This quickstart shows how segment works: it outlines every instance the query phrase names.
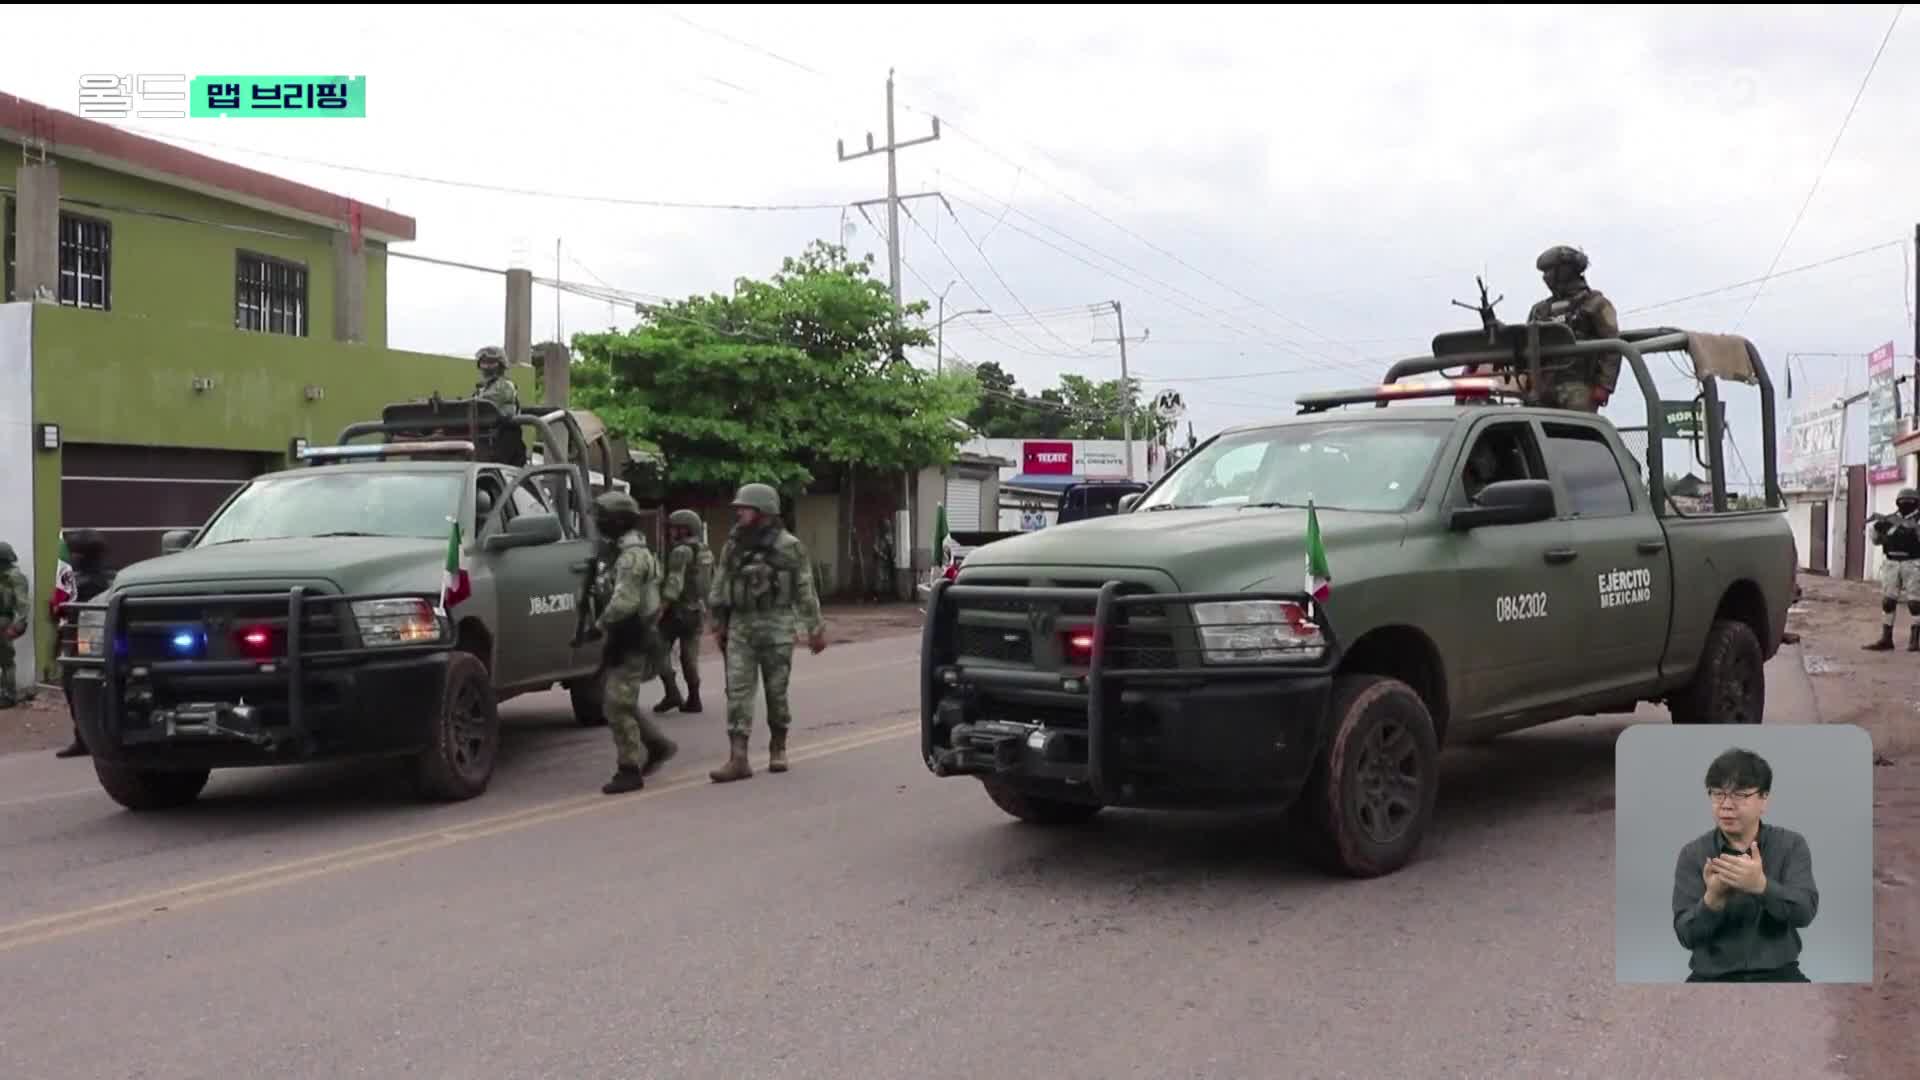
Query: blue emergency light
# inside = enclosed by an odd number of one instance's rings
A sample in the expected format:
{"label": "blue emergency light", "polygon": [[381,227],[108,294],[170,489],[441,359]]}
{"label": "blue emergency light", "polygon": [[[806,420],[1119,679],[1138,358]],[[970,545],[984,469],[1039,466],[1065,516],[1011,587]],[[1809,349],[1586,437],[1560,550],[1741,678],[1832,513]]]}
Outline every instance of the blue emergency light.
{"label": "blue emergency light", "polygon": [[183,629],[174,633],[171,638],[171,645],[175,654],[188,655],[197,652],[201,644],[200,636],[196,631]]}

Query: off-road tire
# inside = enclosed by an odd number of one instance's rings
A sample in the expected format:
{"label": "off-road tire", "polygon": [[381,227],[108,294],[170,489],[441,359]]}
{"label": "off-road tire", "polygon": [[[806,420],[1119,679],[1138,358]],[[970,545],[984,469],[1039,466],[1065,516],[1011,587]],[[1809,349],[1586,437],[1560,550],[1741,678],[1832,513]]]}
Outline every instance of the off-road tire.
{"label": "off-road tire", "polygon": [[113,799],[128,810],[145,811],[176,809],[190,804],[197,799],[210,779],[210,769],[175,771],[145,770],[102,761],[96,757],[93,762],[97,777],[103,788]]}
{"label": "off-road tire", "polygon": [[424,798],[439,801],[456,801],[474,798],[487,790],[499,748],[500,724],[496,700],[487,668],[477,657],[457,650],[449,655],[439,714],[433,718],[430,747],[415,762],[415,786]]}
{"label": "off-road tire", "polygon": [[567,684],[574,716],[577,724],[583,727],[605,726],[608,721],[604,706],[604,681],[596,675],[588,678]]}
{"label": "off-road tire", "polygon": [[1432,717],[1423,699],[1403,681],[1375,675],[1336,676],[1329,702],[1329,739],[1292,814],[1310,856],[1329,870],[1356,878],[1371,878],[1395,872],[1414,858],[1432,819],[1437,798],[1439,745]]}
{"label": "off-road tire", "polygon": [[1063,826],[1087,823],[1103,809],[1102,805],[1051,799],[1025,793],[1001,783],[983,779],[982,783],[990,799],[1003,811],[1025,823],[1046,826]]}
{"label": "off-road tire", "polygon": [[1673,724],[1761,724],[1765,703],[1764,652],[1754,630],[1744,622],[1723,619],[1712,624],[1698,666],[1691,682],[1668,701]]}

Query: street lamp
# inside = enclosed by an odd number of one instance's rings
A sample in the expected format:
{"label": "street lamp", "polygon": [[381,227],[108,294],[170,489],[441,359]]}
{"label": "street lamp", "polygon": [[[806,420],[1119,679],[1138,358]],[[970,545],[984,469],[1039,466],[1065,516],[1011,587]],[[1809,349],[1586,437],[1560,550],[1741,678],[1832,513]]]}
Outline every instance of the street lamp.
{"label": "street lamp", "polygon": [[[944,346],[944,325],[948,321],[969,315],[982,314],[992,314],[989,308],[978,308],[959,312],[952,316],[939,315],[935,326],[937,342],[936,347],[936,375],[943,371]],[[940,313],[944,312],[944,289],[938,299]]]}

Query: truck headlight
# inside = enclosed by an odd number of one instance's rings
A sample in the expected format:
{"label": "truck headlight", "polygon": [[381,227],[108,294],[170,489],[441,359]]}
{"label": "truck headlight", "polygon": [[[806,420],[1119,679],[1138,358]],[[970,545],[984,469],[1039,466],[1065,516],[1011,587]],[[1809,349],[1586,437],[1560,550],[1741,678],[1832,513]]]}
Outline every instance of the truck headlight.
{"label": "truck headlight", "polygon": [[106,611],[94,609],[78,611],[73,656],[78,657],[105,657],[105,633]]}
{"label": "truck headlight", "polygon": [[1205,662],[1219,664],[1317,660],[1326,653],[1326,640],[1319,626],[1309,618],[1302,606],[1289,601],[1251,600],[1192,604],[1192,612],[1200,634]]}
{"label": "truck headlight", "polygon": [[368,647],[429,643],[438,639],[441,634],[440,624],[432,607],[423,600],[411,599],[384,599],[353,602],[352,607],[362,643]]}

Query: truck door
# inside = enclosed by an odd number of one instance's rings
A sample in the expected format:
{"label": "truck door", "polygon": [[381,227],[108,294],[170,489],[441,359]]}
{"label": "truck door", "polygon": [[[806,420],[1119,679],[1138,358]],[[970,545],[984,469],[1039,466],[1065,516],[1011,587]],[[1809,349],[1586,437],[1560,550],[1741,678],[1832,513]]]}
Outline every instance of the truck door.
{"label": "truck door", "polygon": [[1621,466],[1622,451],[1599,424],[1571,418],[1542,423],[1551,468],[1570,513],[1570,533],[1582,584],[1570,599],[1580,624],[1578,679],[1580,692],[1624,691],[1654,680],[1667,642],[1674,587],[1664,531],[1644,487],[1629,480]]}
{"label": "truck door", "polygon": [[[1566,555],[1571,531],[1563,517],[1525,524],[1491,525],[1449,533],[1440,541],[1455,580],[1454,645],[1463,655],[1464,692],[1469,716],[1493,716],[1521,710],[1565,694],[1559,676],[1577,641],[1576,574]],[[1478,423],[1464,444],[1466,449],[1452,465],[1448,509],[1470,507],[1479,490],[1493,482],[1548,479],[1546,465],[1532,421],[1492,419]]]}
{"label": "truck door", "polygon": [[[524,470],[516,475],[495,520],[482,539],[482,554],[496,593],[500,624],[495,628],[497,679],[502,685],[524,685],[556,680],[571,668],[572,650],[569,643],[575,629],[583,567],[591,553],[592,541],[577,522],[584,504],[576,497],[567,498],[577,486],[577,470],[567,465],[549,465]],[[545,516],[559,526],[560,538],[548,542],[496,549],[492,538],[511,534]]]}

